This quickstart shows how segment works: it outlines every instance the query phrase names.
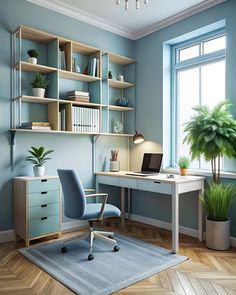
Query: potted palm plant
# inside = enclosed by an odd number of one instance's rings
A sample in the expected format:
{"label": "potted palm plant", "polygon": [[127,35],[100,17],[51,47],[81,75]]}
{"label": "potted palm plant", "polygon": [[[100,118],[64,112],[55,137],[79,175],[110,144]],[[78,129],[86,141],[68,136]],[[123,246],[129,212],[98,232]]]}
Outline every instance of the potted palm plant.
{"label": "potted palm plant", "polygon": [[35,76],[34,80],[31,82],[32,88],[33,86],[32,92],[33,90],[33,96],[42,97],[44,97],[45,93],[45,90],[48,84],[48,82],[46,78],[47,77],[40,73],[37,73]]}
{"label": "potted palm plant", "polygon": [[180,170],[180,175],[182,176],[186,176],[188,174],[188,170],[190,163],[190,161],[188,157],[182,156],[181,158],[180,156],[178,163]]}
{"label": "potted palm plant", "polygon": [[26,158],[26,160],[36,165],[33,167],[34,173],[34,175],[38,177],[40,176],[44,176],[45,172],[45,166],[43,166],[47,161],[48,160],[52,158],[45,157],[48,155],[54,151],[55,150],[51,150],[45,151],[45,148],[43,147],[35,148],[37,147],[31,147],[31,150],[28,150],[28,151],[31,155]]}
{"label": "potted palm plant", "polygon": [[208,216],[206,220],[206,243],[207,247],[212,249],[219,250],[226,250],[229,248],[230,226],[230,220],[227,216],[230,207],[236,197],[236,189],[235,185],[223,183],[221,184],[212,183],[208,188],[205,193],[204,198],[201,199],[203,207]]}
{"label": "potted palm plant", "polygon": [[[229,101],[223,101],[217,105],[211,110],[206,106],[198,106],[194,108],[196,115],[192,118],[190,122],[186,123],[185,131],[187,134],[184,141],[188,143],[190,147],[190,151],[192,159],[199,159],[202,155],[206,160],[211,162],[212,178],[213,183],[208,186],[202,199],[202,203],[208,215],[206,218],[206,238],[207,246],[213,249],[220,250],[227,249],[229,246],[229,239],[230,235],[229,230],[229,221],[226,215],[231,204],[235,197],[235,189],[220,183],[221,159],[223,155],[231,158],[236,156],[236,122],[228,110],[230,105]],[[216,212],[213,216],[212,212]],[[218,242],[222,239],[222,243]]]}
{"label": "potted palm plant", "polygon": [[29,56],[28,61],[28,62],[33,64],[37,64],[37,59],[39,55],[37,51],[34,49],[29,49],[27,52]]}

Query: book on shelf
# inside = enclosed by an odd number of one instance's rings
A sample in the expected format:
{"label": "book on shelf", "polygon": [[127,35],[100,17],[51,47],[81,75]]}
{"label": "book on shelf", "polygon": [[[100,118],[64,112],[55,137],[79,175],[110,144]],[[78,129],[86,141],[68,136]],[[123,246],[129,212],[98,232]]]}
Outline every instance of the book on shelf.
{"label": "book on shelf", "polygon": [[43,126],[50,127],[50,123],[48,122],[23,122],[21,125],[21,127],[37,126]]}
{"label": "book on shelf", "polygon": [[99,133],[99,109],[88,108],[82,107],[73,106],[72,109],[72,120],[73,132],[86,133]]}
{"label": "book on shelf", "polygon": [[59,113],[59,129],[62,131],[66,131],[66,111],[65,109],[61,109]]}
{"label": "book on shelf", "polygon": [[97,72],[97,58],[90,58],[89,63],[88,70],[88,74],[91,76],[95,77]]}
{"label": "book on shelf", "polygon": [[64,70],[66,70],[66,63],[65,52],[64,50],[60,50],[59,48],[59,58],[58,62],[59,66],[59,69]]}
{"label": "book on shelf", "polygon": [[72,90],[74,91],[70,91],[66,93],[68,96],[73,96],[77,95],[84,96],[89,96],[89,92],[82,91],[76,90]]}
{"label": "book on shelf", "polygon": [[30,126],[21,126],[21,129],[25,129],[36,130],[51,130],[51,127],[49,126],[32,126],[28,125]]}
{"label": "book on shelf", "polygon": [[90,101],[90,100],[89,96],[84,96],[76,95],[74,96],[67,96],[67,99],[70,100],[80,102],[85,102],[89,103]]}

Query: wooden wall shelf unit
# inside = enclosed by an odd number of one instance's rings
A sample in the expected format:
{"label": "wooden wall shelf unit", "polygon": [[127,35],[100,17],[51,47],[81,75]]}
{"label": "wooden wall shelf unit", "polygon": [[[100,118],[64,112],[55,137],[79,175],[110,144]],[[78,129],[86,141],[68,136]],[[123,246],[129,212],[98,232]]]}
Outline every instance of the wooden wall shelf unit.
{"label": "wooden wall shelf unit", "polygon": [[[16,131],[25,132],[32,132],[58,134],[72,134],[125,136],[130,137],[134,129],[135,91],[135,61],[130,58],[111,53],[104,52],[98,48],[59,36],[24,26],[19,26],[12,36],[12,49],[13,57],[12,68],[13,76],[12,91],[13,95],[12,100],[13,110],[11,134],[14,138]],[[32,95],[30,83],[37,72],[44,74],[49,82],[44,99]],[[44,130],[30,129],[21,129],[29,122],[49,123],[49,128]],[[27,50],[34,49],[38,51],[39,55],[37,64],[28,63]],[[124,97],[128,99],[129,105],[125,107],[116,104],[117,100]],[[83,125],[82,116],[91,127],[88,131],[76,127]],[[113,79],[108,79],[108,71],[112,71]],[[123,75],[125,81],[118,81],[118,75]],[[67,93],[77,91],[79,92],[72,95]],[[121,126],[117,133],[117,124]],[[35,111],[35,107],[40,109],[40,112]],[[27,107],[27,113],[23,109]]]}

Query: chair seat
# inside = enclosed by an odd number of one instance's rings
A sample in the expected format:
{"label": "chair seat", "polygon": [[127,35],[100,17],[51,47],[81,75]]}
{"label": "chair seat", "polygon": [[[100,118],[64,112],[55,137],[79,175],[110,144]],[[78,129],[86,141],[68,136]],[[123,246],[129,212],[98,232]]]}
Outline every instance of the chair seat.
{"label": "chair seat", "polygon": [[[86,205],[86,209],[84,215],[80,218],[78,219],[83,220],[95,220],[97,219],[101,209],[102,204],[101,203],[97,203],[95,204],[88,204]],[[119,209],[116,207],[112,205],[108,204],[106,204],[105,207],[103,218],[115,217],[119,217],[121,213]]]}

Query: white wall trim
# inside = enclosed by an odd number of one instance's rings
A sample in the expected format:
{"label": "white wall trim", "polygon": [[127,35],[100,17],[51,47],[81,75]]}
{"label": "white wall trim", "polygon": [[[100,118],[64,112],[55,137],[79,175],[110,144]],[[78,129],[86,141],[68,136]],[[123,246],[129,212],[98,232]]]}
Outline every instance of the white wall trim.
{"label": "white wall trim", "polygon": [[67,4],[60,0],[27,0],[27,1],[65,15],[79,20],[102,29],[103,29],[130,39],[132,40],[136,40],[152,33],[168,26],[191,16],[214,6],[222,3],[227,0],[206,0],[190,8],[156,23],[153,25],[142,30],[138,32],[133,30],[129,30],[125,27],[121,26],[92,14],[91,14]]}
{"label": "white wall trim", "polygon": [[[171,230],[171,223],[170,223],[155,219],[141,216],[140,215],[130,214],[130,219],[139,222],[151,225],[165,229],[170,230]],[[78,229],[85,228],[88,226],[88,225],[87,221],[83,221],[75,220],[76,221],[66,222],[61,224],[61,229],[62,233],[64,233],[74,231]],[[15,240],[15,236],[13,228],[12,230],[0,231],[0,244],[3,243],[13,241]],[[197,238],[198,236],[198,231],[194,229],[189,228],[182,226],[179,227],[180,233]],[[236,248],[236,237],[230,237],[230,244],[231,246]],[[126,213],[126,218],[128,218],[128,213]]]}
{"label": "white wall trim", "polygon": [[116,34],[120,35],[129,39],[132,39],[133,32],[129,30],[124,27],[103,19],[97,16],[84,11],[74,7],[59,0],[27,0],[27,1],[32,3],[46,8],[73,18],[89,24],[94,26]]}
{"label": "white wall trim", "polygon": [[[146,224],[152,225],[158,227],[168,230],[171,230],[172,224],[164,221],[163,221],[151,218],[145,217],[139,215],[131,214],[130,217],[131,221],[132,220]],[[185,227],[183,226],[179,226],[179,232],[186,235],[198,238],[198,230],[190,228]],[[128,219],[128,215],[126,212],[126,216]]]}
{"label": "white wall trim", "polygon": [[141,38],[152,33],[160,30],[173,24],[185,19],[194,15],[226,1],[227,0],[206,0],[194,6],[179,13],[165,19],[143,30],[133,34],[133,40],[136,40]]}
{"label": "white wall trim", "polygon": [[83,228],[88,227],[88,222],[86,221],[76,220],[72,220],[74,221],[66,222],[62,223],[61,225],[61,229],[62,233],[70,232],[75,230]]}
{"label": "white wall trim", "polygon": [[13,229],[10,230],[0,231],[0,244],[3,243],[13,241],[15,240],[15,236],[14,231]]}

